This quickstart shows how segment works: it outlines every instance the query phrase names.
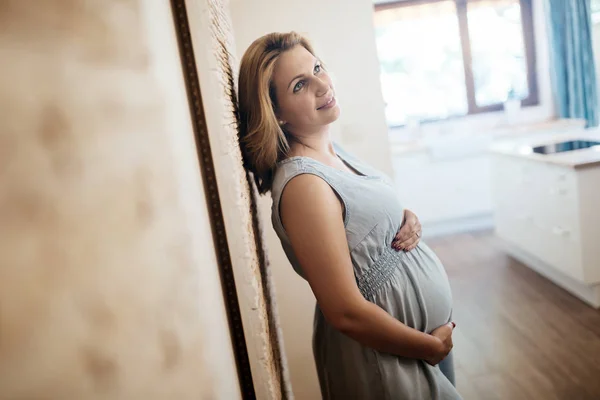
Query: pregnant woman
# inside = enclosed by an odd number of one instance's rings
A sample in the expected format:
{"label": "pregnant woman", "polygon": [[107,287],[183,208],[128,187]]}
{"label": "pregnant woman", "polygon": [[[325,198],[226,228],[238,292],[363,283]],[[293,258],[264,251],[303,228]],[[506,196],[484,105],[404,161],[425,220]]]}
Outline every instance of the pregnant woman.
{"label": "pregnant woman", "polygon": [[[317,300],[314,322],[313,350],[323,399],[461,399],[453,384],[452,361],[449,355],[452,348],[452,299],[448,279],[440,259],[420,240],[420,225],[406,222],[410,215],[398,201],[394,184],[383,174],[345,151],[331,140],[329,125],[339,117],[340,111],[331,79],[310,45],[304,38],[292,32],[267,34],[250,45],[242,59],[239,80],[240,143],[246,168],[252,172],[261,193],[272,193],[272,222],[288,258],[298,274],[307,280]],[[361,96],[361,77],[356,75],[354,93]]]}

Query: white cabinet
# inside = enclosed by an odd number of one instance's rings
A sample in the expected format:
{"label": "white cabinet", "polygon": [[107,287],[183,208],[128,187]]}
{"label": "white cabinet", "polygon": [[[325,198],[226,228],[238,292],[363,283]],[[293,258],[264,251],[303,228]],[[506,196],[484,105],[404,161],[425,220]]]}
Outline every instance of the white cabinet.
{"label": "white cabinet", "polygon": [[[518,138],[525,141],[538,140],[564,133],[571,134],[584,129],[585,120],[560,119],[516,126],[502,126],[486,128],[482,125],[447,126],[452,133],[441,134],[437,131],[442,127],[433,123],[428,130],[424,127],[418,140],[412,141],[400,140],[401,134],[396,131],[397,139],[391,139],[394,171],[399,197],[404,206],[415,211],[421,221],[425,235],[432,236],[482,229],[491,229],[493,225],[491,185],[491,157],[488,151],[491,145],[496,142]],[[524,172],[520,186],[527,186],[527,179],[532,179]],[[532,216],[521,213],[514,218],[525,221]],[[522,168],[528,169],[528,165],[513,166],[517,169]],[[556,230],[558,236],[569,234]]]}
{"label": "white cabinet", "polygon": [[393,162],[399,198],[402,204],[416,213],[424,227],[424,231],[429,235],[457,232],[461,230],[461,223],[465,229],[472,227],[461,222],[474,218],[484,216],[486,225],[491,228],[491,217],[492,209],[490,183],[490,160],[488,154],[476,155],[465,158],[446,160],[435,160],[428,152],[418,152],[394,157]]}
{"label": "white cabinet", "polygon": [[507,242],[509,251],[527,258],[526,263],[594,306],[600,306],[600,213],[600,167],[590,167],[579,169],[514,156],[495,154],[492,159],[492,191],[497,235]]}

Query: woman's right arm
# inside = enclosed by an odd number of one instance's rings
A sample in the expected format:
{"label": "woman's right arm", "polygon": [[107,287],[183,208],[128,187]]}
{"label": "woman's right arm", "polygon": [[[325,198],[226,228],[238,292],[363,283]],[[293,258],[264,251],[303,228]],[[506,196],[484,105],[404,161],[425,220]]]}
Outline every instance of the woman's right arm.
{"label": "woman's right arm", "polygon": [[441,327],[430,335],[409,327],[397,320],[377,305],[366,300],[358,289],[349,252],[342,216],[342,205],[337,196],[325,181],[313,175],[306,174],[295,177],[287,184],[281,199],[280,210],[282,221],[295,253],[307,280],[327,321],[335,328],[364,345],[380,351],[410,358],[421,359],[435,365],[445,357],[452,347],[451,337],[452,329],[451,325]]}

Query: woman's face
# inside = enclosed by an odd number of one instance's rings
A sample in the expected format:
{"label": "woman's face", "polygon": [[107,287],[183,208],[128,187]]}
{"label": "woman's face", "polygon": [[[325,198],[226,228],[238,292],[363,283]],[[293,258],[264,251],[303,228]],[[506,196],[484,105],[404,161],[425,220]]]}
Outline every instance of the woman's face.
{"label": "woman's face", "polygon": [[279,120],[284,121],[287,130],[296,134],[307,134],[315,132],[339,118],[340,109],[334,96],[335,95],[331,79],[328,74],[321,66],[320,61],[301,45],[297,45],[292,49],[281,54],[275,65],[273,76],[273,82],[275,86],[277,101],[277,108],[276,113]]}

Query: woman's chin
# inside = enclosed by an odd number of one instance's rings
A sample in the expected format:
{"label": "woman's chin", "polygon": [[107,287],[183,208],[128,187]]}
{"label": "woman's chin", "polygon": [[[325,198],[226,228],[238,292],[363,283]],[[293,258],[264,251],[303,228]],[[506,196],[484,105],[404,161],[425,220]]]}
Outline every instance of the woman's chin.
{"label": "woman's chin", "polygon": [[330,110],[330,112],[328,116],[330,121],[327,123],[331,123],[334,122],[340,117],[341,113],[341,109],[338,103],[336,106]]}

